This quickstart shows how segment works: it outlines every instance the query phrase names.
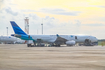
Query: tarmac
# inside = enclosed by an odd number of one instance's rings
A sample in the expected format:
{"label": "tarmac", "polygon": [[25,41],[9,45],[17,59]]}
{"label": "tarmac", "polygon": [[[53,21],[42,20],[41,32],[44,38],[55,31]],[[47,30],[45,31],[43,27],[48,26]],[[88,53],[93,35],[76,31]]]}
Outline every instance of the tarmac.
{"label": "tarmac", "polygon": [[105,70],[105,46],[101,47],[103,46],[75,46],[71,47],[67,46],[57,47],[27,47],[27,45],[23,44],[0,44],[0,70]]}

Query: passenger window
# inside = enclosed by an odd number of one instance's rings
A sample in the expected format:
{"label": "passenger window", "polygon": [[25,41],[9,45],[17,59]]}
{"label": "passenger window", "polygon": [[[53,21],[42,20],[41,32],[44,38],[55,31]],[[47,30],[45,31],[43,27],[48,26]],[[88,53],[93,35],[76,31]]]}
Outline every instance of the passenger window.
{"label": "passenger window", "polygon": [[77,39],[77,36],[75,36],[75,39]]}

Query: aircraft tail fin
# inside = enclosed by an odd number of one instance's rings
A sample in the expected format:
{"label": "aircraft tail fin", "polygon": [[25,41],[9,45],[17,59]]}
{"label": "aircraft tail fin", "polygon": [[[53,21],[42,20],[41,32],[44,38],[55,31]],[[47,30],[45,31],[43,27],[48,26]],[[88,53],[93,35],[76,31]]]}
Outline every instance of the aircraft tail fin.
{"label": "aircraft tail fin", "polygon": [[22,35],[28,35],[17,25],[14,21],[10,21],[10,22],[15,33],[15,34]]}

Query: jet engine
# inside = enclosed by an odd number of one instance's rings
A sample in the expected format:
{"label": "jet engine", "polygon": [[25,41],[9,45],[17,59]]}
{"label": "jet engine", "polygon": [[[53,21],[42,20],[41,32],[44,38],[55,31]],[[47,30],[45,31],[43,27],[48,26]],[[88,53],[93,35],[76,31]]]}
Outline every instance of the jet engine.
{"label": "jet engine", "polygon": [[87,39],[85,39],[84,45],[86,46],[90,46],[91,44],[91,40]]}
{"label": "jet engine", "polygon": [[91,42],[91,40],[87,39],[86,39],[84,43],[85,46],[92,46],[97,45],[97,41],[95,44],[95,42]]}
{"label": "jet engine", "polygon": [[66,41],[66,45],[68,46],[72,46],[75,45],[76,42],[73,40],[69,41]]}

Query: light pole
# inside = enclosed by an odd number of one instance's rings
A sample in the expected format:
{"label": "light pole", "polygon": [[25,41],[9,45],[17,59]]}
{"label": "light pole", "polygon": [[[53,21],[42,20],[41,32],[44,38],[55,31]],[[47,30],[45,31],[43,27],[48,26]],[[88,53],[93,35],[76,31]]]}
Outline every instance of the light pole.
{"label": "light pole", "polygon": [[8,27],[6,27],[7,29],[7,37],[8,35]]}
{"label": "light pole", "polygon": [[42,35],[43,33],[43,23],[41,24],[42,26]]}
{"label": "light pole", "polygon": [[37,35],[38,33],[38,28],[37,30]]}

